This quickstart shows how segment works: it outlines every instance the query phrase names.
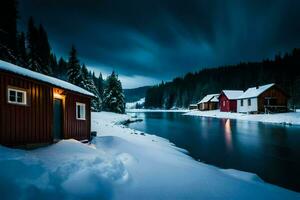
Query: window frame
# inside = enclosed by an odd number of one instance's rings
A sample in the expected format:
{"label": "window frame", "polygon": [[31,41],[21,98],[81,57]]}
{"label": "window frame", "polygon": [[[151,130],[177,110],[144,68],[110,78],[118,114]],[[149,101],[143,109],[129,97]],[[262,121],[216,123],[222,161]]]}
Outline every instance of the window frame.
{"label": "window frame", "polygon": [[[7,103],[12,104],[26,106],[28,105],[27,90],[25,89],[17,88],[9,86],[7,88]],[[10,94],[11,92],[15,92],[15,101],[11,101],[10,98]],[[20,94],[21,92],[23,99],[22,97],[22,102],[18,102],[18,94]]]}
{"label": "window frame", "polygon": [[[86,120],[86,104],[84,103],[76,102],[76,120]],[[82,107],[83,109],[83,116],[78,117],[78,106]]]}
{"label": "window frame", "polygon": [[251,106],[252,102],[251,104],[251,99],[249,97],[248,102],[248,106]]}

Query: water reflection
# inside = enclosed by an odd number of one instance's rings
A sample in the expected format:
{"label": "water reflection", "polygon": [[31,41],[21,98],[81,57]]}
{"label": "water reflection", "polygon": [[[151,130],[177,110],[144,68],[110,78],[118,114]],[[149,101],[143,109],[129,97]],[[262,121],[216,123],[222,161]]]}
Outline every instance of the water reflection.
{"label": "water reflection", "polygon": [[227,119],[225,123],[224,131],[225,135],[225,139],[226,145],[229,150],[232,150],[232,133],[230,119]]}

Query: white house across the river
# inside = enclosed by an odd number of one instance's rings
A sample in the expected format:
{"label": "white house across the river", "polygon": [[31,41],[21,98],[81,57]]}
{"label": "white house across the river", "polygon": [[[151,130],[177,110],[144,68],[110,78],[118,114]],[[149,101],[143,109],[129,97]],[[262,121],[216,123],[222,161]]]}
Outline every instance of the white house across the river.
{"label": "white house across the river", "polygon": [[287,105],[288,95],[280,88],[276,85],[272,83],[273,84],[269,84],[261,86],[252,87],[248,89],[238,98],[237,103],[237,112],[242,113],[254,113],[271,112],[286,111],[287,109]]}

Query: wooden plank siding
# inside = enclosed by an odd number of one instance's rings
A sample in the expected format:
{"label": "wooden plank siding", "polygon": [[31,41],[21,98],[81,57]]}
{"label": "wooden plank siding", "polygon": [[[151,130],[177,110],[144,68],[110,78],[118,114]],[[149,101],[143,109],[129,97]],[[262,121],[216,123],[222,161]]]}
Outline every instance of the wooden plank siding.
{"label": "wooden plank siding", "polygon": [[[229,100],[227,96],[222,92],[219,97],[219,107],[221,112],[237,112],[237,100]],[[226,103],[223,103],[224,102]]]}
{"label": "wooden plank siding", "polygon": [[[91,120],[90,107],[90,98],[68,92],[67,92],[63,94],[66,95],[65,101],[64,104],[64,117],[63,115],[64,121],[64,138],[68,139],[69,138],[73,138],[79,140],[83,140],[90,139],[90,124]],[[77,120],[76,117],[76,102],[86,104],[86,119],[84,120]]]}
{"label": "wooden plank siding", "polygon": [[258,97],[258,112],[264,112],[264,101],[266,97],[271,98],[269,97],[276,98],[276,102],[277,106],[286,106],[287,108],[288,100],[289,96],[281,89],[279,87],[275,86],[272,87],[264,92],[260,95]]}
{"label": "wooden plank siding", "polygon": [[[52,90],[50,86],[34,81],[32,81],[17,75],[3,72],[0,72],[0,77],[1,85],[0,89],[1,94],[0,107],[1,112],[0,125],[1,129],[0,136],[0,143],[10,146],[15,146],[27,144],[42,143],[48,143],[52,141],[51,126],[48,125],[52,123],[52,105],[49,98],[52,96]],[[27,90],[27,105],[17,105],[8,103],[7,87],[9,86]]]}
{"label": "wooden plank siding", "polygon": [[[35,144],[53,143],[53,110],[54,96],[53,89],[58,88],[46,83],[19,75],[0,70],[0,144],[8,146],[19,146]],[[67,90],[64,90],[63,94],[65,97],[63,101],[63,138],[67,139],[72,138],[79,140],[90,140],[90,125],[91,121],[90,104],[91,97]],[[27,90],[27,105],[17,105],[8,103],[7,86],[10,86]],[[76,120],[76,102],[85,103],[86,105],[86,120]]]}

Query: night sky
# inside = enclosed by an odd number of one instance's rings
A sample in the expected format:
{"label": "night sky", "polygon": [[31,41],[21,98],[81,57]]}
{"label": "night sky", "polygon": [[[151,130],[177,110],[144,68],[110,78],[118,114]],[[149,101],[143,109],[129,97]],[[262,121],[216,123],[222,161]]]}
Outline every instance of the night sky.
{"label": "night sky", "polygon": [[115,69],[119,75],[125,88],[130,88],[157,83],[163,80],[171,80],[176,76],[183,75],[187,72],[193,72],[205,67],[211,67],[228,64],[235,64],[241,61],[257,61],[267,58],[273,58],[275,53],[290,51],[295,47],[300,47],[300,1],[270,0],[229,1],[219,0],[151,0],[147,1],[137,0],[127,1],[121,0],[19,0],[20,29],[24,29],[27,24],[28,17],[32,15],[37,23],[42,23],[47,31],[53,51],[59,56],[67,57],[72,43],[76,46],[81,61],[97,72],[101,71],[105,76]]}

